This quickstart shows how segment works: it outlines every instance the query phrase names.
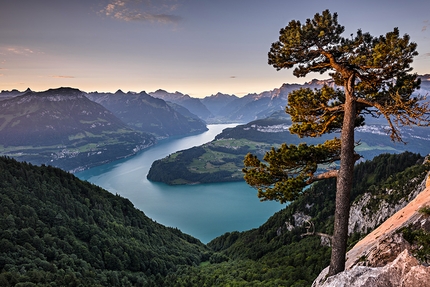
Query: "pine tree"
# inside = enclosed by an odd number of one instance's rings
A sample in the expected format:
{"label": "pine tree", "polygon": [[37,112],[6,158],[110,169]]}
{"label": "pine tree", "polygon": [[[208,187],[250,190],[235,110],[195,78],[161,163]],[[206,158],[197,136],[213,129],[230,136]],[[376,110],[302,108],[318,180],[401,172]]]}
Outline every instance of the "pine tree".
{"label": "pine tree", "polygon": [[[303,77],[312,72],[329,73],[337,88],[326,86],[320,89],[300,89],[290,93],[286,110],[293,122],[290,132],[301,137],[317,137],[323,134],[340,131],[340,139],[335,138],[318,145],[283,145],[277,149],[272,148],[261,162],[256,156],[249,154],[245,157],[243,169],[247,183],[257,188],[260,200],[276,200],[282,202],[294,200],[311,182],[331,177],[337,177],[336,207],[331,259],[329,275],[334,275],[344,270],[350,202],[354,165],[359,156],[355,151],[354,129],[365,124],[363,115],[385,118],[388,123],[389,133],[393,141],[403,141],[399,127],[412,125],[429,126],[429,103],[421,96],[413,96],[413,92],[420,87],[420,80],[416,74],[410,74],[413,58],[418,55],[415,44],[406,33],[402,38],[397,27],[384,36],[374,37],[360,30],[348,37],[343,37],[344,27],[338,24],[337,13],[332,14],[327,9],[321,14],[317,13],[313,19],[307,19],[304,25],[295,19],[280,31],[279,41],[273,43],[268,54],[268,63],[278,70],[294,68],[293,74],[298,77]],[[321,173],[317,172],[319,165],[332,163],[340,160],[338,169],[327,170]]]}

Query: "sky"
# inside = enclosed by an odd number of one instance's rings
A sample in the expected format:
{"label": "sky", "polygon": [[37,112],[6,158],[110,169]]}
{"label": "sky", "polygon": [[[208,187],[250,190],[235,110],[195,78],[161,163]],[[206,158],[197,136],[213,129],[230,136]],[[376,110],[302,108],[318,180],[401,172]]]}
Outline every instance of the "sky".
{"label": "sky", "polygon": [[86,92],[146,91],[151,92],[161,89],[171,92],[179,92],[195,97],[202,98],[219,92],[238,96],[272,90],[279,87],[284,83],[303,83],[315,78],[328,79],[328,75],[312,74],[303,79],[294,77],[291,70],[278,71],[267,63],[267,54],[272,43],[278,40],[280,30],[292,20],[299,20],[303,22],[326,9],[338,13],[338,22],[345,27],[345,36],[355,32],[360,29],[375,36],[384,34],[398,27],[401,34],[409,34],[412,41],[418,44],[419,55],[413,60],[414,73],[430,75],[430,0],[367,0],[357,1],[335,0],[113,0],[0,0],[0,90],[24,90],[43,91],[51,88],[66,87],[76,88]]}

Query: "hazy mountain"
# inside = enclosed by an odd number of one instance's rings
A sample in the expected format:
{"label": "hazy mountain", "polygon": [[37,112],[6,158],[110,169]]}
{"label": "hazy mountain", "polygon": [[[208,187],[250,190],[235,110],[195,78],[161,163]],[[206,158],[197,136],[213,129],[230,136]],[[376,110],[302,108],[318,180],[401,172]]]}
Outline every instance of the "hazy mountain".
{"label": "hazy mountain", "polygon": [[[312,88],[310,89],[320,88],[324,85],[335,87],[333,80],[319,80],[315,79],[303,84],[291,84],[285,83],[280,88],[276,88],[272,90],[259,93],[252,93],[240,98],[232,95],[218,93],[204,98],[200,100],[212,114],[212,117],[206,119],[207,122],[249,122],[257,119],[261,119],[267,117],[274,112],[278,110],[284,110],[287,103],[289,93],[300,88]],[[421,89],[414,94],[426,95],[430,93],[430,75],[418,76],[422,79]],[[373,123],[379,122],[378,120],[372,119],[368,119]]]}
{"label": "hazy mountain", "polygon": [[313,81],[303,84],[284,84],[279,88],[273,90],[260,93],[252,93],[240,98],[238,97],[219,93],[205,98],[201,100],[208,108],[214,116],[210,120],[214,122],[249,122],[253,120],[260,119],[270,116],[274,112],[285,109],[287,104],[288,94],[293,91],[302,87],[316,88],[326,84],[332,85],[332,81],[311,80]]}
{"label": "hazy mountain", "polygon": [[2,155],[8,155],[37,164],[49,164],[69,170],[74,170],[99,164],[134,154],[141,149],[153,145],[155,141],[153,137],[147,134],[135,131],[128,127],[104,107],[88,99],[83,92],[76,89],[66,88],[61,88],[40,92],[31,92],[5,100],[1,102],[0,127],[0,142]]}
{"label": "hazy mountain", "polygon": [[198,120],[203,121],[198,116],[190,112],[188,109],[181,105],[171,102],[166,102],[169,106],[187,118],[194,119],[194,120]]}
{"label": "hazy mountain", "polygon": [[[218,93],[214,95],[208,96],[202,99],[194,98],[180,92],[170,93],[162,89],[149,93],[150,96],[185,107],[190,112],[208,123],[246,122],[267,117],[272,113],[278,110],[284,110],[287,104],[288,94],[294,90],[301,88],[321,88],[324,84],[335,87],[333,80],[319,80],[315,79],[303,84],[294,84],[284,83],[281,87],[259,93],[251,93],[240,98],[234,95]],[[422,81],[420,90],[414,93],[425,96],[430,93],[430,74],[418,76]],[[2,91],[0,94],[0,100],[18,95],[25,92],[13,91]],[[95,95],[108,95],[105,93],[95,93],[88,94],[91,99]],[[181,113],[186,113],[184,110],[180,111],[178,106],[171,106]],[[135,93],[126,93],[128,95]],[[139,94],[147,94],[143,92]]]}
{"label": "hazy mountain", "polygon": [[187,116],[183,115],[167,104],[164,100],[153,97],[144,92],[136,93],[125,93],[120,90],[114,94],[108,93],[90,93],[86,96],[93,101],[99,103],[112,112],[120,119],[131,127],[138,130],[153,134],[158,137],[165,137],[195,133],[207,130],[206,124],[201,120],[195,117]]}
{"label": "hazy mountain", "polygon": [[0,101],[6,99],[12,98],[21,95],[25,94],[24,93],[30,92],[32,91],[28,88],[27,90],[23,92],[19,91],[16,89],[14,89],[10,91],[6,90],[2,90],[0,93]]}
{"label": "hazy mountain", "polygon": [[156,91],[148,93],[153,97],[165,100],[166,102],[170,102],[178,104],[188,109],[192,113],[198,116],[202,119],[205,120],[212,117],[211,113],[203,103],[197,98],[193,98],[188,95],[185,95],[179,92],[171,93],[160,89]]}
{"label": "hazy mountain", "polygon": [[238,97],[234,95],[230,95],[221,93],[217,93],[217,94],[205,97],[206,98],[201,99],[201,101],[213,115],[219,115],[223,113],[223,109],[225,109],[229,104],[238,99],[240,99]]}

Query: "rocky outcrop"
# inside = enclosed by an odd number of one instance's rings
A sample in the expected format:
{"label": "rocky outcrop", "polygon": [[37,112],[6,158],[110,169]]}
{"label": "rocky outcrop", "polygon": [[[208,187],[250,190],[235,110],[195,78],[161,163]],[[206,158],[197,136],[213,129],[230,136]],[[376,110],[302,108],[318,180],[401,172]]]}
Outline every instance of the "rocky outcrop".
{"label": "rocky outcrop", "polygon": [[350,287],[369,286],[373,287],[384,286],[415,287],[426,287],[430,286],[430,267],[426,267],[420,264],[417,259],[412,256],[408,250],[404,250],[394,261],[382,267],[373,267],[359,266],[341,273],[335,276],[330,277],[321,285],[314,284],[313,286],[335,287],[346,286]]}
{"label": "rocky outcrop", "polygon": [[[371,192],[367,192],[361,196],[352,203],[350,211],[348,235],[354,233],[367,234],[381,224],[396,212],[403,208],[413,199],[427,187],[430,181],[427,173],[427,182],[417,178],[410,179],[406,184],[399,185],[389,189],[388,188],[379,193]],[[429,155],[424,159],[423,164],[429,162]]]}
{"label": "rocky outcrop", "polygon": [[327,267],[313,283],[312,287],[347,286],[370,286],[374,287],[383,286],[398,286],[404,287],[415,286],[419,287],[430,286],[430,267],[423,264],[413,255],[421,247],[411,245],[403,236],[402,229],[407,227],[416,230],[421,229],[426,232],[430,232],[430,217],[419,211],[424,207],[430,206],[430,181],[428,177],[423,184],[426,188],[420,193],[408,204],[403,208],[397,212],[357,244],[347,253],[346,270],[334,276],[326,278],[328,270]]}
{"label": "rocky outcrop", "polygon": [[[381,224],[396,212],[404,207],[421,192],[426,188],[425,182],[422,182],[419,186],[410,192],[406,192],[408,194],[396,203],[388,202],[387,199],[376,202],[377,201],[376,196],[369,192],[364,194],[357,201],[352,204],[350,211],[348,234],[349,235],[355,232],[366,234]],[[385,194],[389,197],[398,190],[390,190],[386,190]],[[372,210],[369,210],[368,206],[374,206],[374,205],[378,206]],[[406,186],[398,188],[407,188]]]}

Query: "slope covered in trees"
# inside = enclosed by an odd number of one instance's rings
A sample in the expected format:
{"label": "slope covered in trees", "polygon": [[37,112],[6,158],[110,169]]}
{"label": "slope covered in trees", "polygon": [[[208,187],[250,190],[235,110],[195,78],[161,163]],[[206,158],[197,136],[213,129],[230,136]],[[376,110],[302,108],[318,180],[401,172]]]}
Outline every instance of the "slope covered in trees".
{"label": "slope covered in trees", "polygon": [[[319,236],[301,236],[308,231],[302,219],[308,219],[315,227],[315,232],[332,234],[335,190],[335,180],[316,183],[296,201],[283,210],[275,214],[261,227],[243,232],[231,232],[214,239],[206,247],[194,238],[175,229],[162,226],[154,222],[134,207],[130,201],[77,178],[56,168],[44,166],[38,167],[1,156],[0,161],[0,247],[0,286],[14,286],[19,283],[24,286],[67,286],[169,286],[261,286],[310,286],[313,280],[329,262],[330,248],[321,244]],[[414,190],[430,167],[422,164],[423,157],[412,153],[380,155],[373,160],[360,163],[355,168],[353,198],[359,198],[365,191],[372,191],[376,198],[366,207],[370,210],[375,207],[379,200],[397,201],[404,195],[403,187],[408,185]],[[353,234],[349,242],[350,248],[360,238],[361,234]],[[389,193],[385,192],[386,188],[394,189]]]}
{"label": "slope covered in trees", "polygon": [[[208,246],[216,252],[212,257],[211,264],[198,267],[183,267],[168,278],[170,286],[225,286],[230,285],[237,286],[310,286],[320,271],[328,265],[330,260],[330,248],[327,244],[329,240],[323,240],[318,236],[302,236],[310,230],[308,222],[312,222],[316,233],[322,233],[330,235],[333,233],[335,186],[335,179],[322,182],[318,182],[311,186],[309,190],[283,210],[276,213],[264,224],[258,228],[243,232],[229,232],[209,242]],[[422,181],[429,170],[429,165],[422,164],[423,159],[420,155],[407,152],[400,154],[383,154],[376,157],[371,161],[362,162],[354,168],[354,187],[352,197],[353,201],[366,191],[370,191],[376,196],[365,208],[374,208],[382,196],[388,201],[398,201],[402,196],[406,196],[403,187],[407,185],[409,191],[416,189]],[[348,248],[352,248],[355,244],[364,234],[356,233],[349,237]],[[386,192],[387,188],[393,189],[391,193]]]}
{"label": "slope covered in trees", "polygon": [[195,265],[208,259],[211,253],[206,246],[196,239],[176,229],[164,227],[150,219],[142,212],[136,209],[130,201],[117,195],[112,194],[59,169],[48,166],[37,167],[26,163],[20,163],[12,159],[0,157],[0,244],[1,248],[0,261],[0,286],[14,286],[18,283],[29,283],[25,286],[36,286],[30,283],[46,286],[160,286],[164,277],[173,272],[181,265]]}

